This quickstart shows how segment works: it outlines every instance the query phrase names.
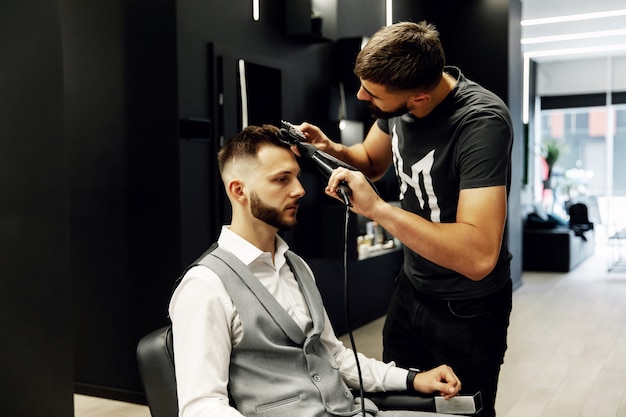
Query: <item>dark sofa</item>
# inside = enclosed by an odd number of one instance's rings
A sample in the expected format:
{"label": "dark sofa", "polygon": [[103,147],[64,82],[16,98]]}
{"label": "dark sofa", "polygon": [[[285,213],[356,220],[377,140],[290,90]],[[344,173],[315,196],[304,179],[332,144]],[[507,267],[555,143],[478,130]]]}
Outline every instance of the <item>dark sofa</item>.
{"label": "dark sofa", "polygon": [[[569,207],[570,221],[565,222],[552,215],[539,215],[535,212],[529,214],[524,222],[523,245],[523,269],[533,271],[543,271],[566,272],[570,271],[595,252],[595,235],[593,224],[586,219],[586,207],[580,203]],[[583,212],[582,218],[578,213]]]}

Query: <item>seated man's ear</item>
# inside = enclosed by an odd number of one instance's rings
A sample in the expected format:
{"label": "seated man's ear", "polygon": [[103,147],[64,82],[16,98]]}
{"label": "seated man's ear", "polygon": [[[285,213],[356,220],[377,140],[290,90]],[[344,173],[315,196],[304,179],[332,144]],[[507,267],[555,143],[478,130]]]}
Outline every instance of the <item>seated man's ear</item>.
{"label": "seated man's ear", "polygon": [[244,205],[247,201],[247,196],[245,192],[245,185],[242,180],[234,179],[229,182],[228,187],[228,193],[234,201],[237,201]]}

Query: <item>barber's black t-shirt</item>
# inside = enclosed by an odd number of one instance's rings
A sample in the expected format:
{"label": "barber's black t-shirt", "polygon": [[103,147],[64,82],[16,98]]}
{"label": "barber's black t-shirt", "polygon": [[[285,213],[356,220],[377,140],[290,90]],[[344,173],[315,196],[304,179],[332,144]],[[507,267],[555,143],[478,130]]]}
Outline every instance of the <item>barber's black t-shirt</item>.
{"label": "barber's black t-shirt", "polygon": [[[392,137],[393,159],[400,186],[401,207],[433,222],[450,223],[455,222],[459,193],[461,189],[506,185],[508,195],[511,179],[510,157],[513,140],[513,130],[509,112],[503,101],[491,92],[469,80],[456,67],[446,67],[445,71],[457,79],[457,86],[427,117],[418,118],[409,113],[399,117],[378,120],[378,126]],[[416,288],[430,295],[445,299],[469,299],[491,294],[503,286],[510,277],[510,255],[505,234],[496,268],[482,281],[473,281],[451,270],[444,268],[429,261],[405,247],[404,272]]]}

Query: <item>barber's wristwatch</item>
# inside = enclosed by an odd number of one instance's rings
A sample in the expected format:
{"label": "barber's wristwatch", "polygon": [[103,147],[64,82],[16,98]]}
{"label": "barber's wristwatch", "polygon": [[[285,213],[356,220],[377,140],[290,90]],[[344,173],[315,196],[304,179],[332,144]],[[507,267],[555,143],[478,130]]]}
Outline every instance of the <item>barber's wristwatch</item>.
{"label": "barber's wristwatch", "polygon": [[422,372],[422,371],[416,368],[409,368],[406,381],[407,389],[408,391],[415,392],[414,384],[414,380],[417,374]]}

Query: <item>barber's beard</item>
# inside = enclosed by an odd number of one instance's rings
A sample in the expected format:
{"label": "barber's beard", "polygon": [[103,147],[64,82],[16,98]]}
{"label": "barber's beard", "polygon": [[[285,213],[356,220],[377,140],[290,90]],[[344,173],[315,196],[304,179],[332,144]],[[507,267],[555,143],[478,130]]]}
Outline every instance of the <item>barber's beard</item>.
{"label": "barber's beard", "polygon": [[264,204],[257,194],[253,192],[250,197],[250,204],[252,215],[258,219],[280,230],[288,230],[294,228],[297,223],[295,216],[290,220],[283,220],[283,213],[278,209]]}
{"label": "barber's beard", "polygon": [[409,112],[406,102],[397,109],[393,111],[389,112],[382,111],[382,110],[371,102],[366,102],[367,105],[373,117],[383,119],[388,119],[401,116]]}

